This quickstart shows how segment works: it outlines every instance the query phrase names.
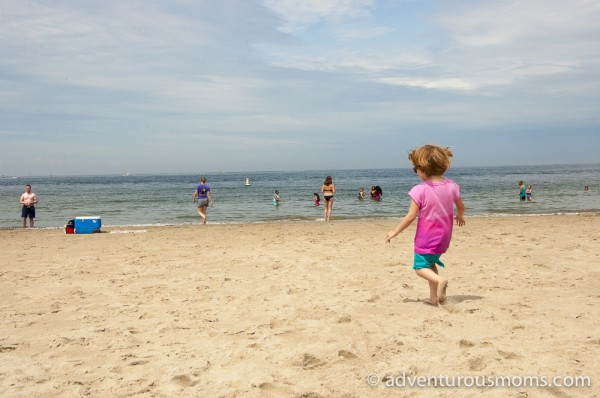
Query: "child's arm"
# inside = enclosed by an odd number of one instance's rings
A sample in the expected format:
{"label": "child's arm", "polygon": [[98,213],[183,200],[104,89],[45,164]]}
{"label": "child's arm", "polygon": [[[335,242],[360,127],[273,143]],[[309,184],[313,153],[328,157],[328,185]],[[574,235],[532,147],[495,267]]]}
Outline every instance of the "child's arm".
{"label": "child's arm", "polygon": [[196,201],[196,199],[198,195],[198,191],[197,188],[194,192],[192,200],[193,203],[197,202]]}
{"label": "child's arm", "polygon": [[419,207],[415,201],[411,199],[410,207],[405,217],[401,221],[395,229],[388,232],[386,242],[390,243],[391,239],[398,235],[405,229],[412,224],[412,223],[416,218],[418,214]]}
{"label": "child's arm", "polygon": [[465,209],[464,203],[460,197],[455,200],[455,204],[457,209],[457,213],[455,218],[458,226],[462,226],[465,225],[464,215]]}

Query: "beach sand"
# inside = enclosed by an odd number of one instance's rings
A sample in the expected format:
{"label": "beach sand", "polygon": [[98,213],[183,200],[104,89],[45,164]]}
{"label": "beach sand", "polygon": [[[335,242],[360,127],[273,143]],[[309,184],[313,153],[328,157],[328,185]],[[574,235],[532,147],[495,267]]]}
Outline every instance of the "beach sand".
{"label": "beach sand", "polygon": [[[438,308],[420,303],[428,296],[428,285],[411,270],[414,225],[387,245],[384,236],[399,220],[335,221],[335,208],[332,222],[229,225],[197,225],[145,228],[147,232],[111,234],[112,227],[93,235],[67,235],[61,230],[0,230],[0,389],[3,397],[308,397],[561,397],[598,397],[600,340],[600,214],[523,217],[468,218],[466,227],[456,228],[451,248],[442,258],[447,267],[440,272],[449,279],[446,304]],[[409,376],[540,376],[589,376],[592,388],[500,388],[386,387],[390,378],[403,376],[407,386]]]}

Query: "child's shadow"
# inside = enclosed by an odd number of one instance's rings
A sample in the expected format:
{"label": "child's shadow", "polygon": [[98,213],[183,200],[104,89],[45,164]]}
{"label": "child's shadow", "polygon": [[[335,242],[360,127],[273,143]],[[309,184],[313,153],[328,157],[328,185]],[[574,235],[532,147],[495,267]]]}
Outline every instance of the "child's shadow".
{"label": "child's shadow", "polygon": [[[484,298],[483,296],[471,295],[451,295],[446,297],[446,303],[461,303],[467,301],[480,300]],[[423,303],[425,299],[417,299],[405,298],[401,301],[404,303]]]}
{"label": "child's shadow", "polygon": [[483,296],[471,295],[455,295],[453,296],[448,296],[447,298],[447,302],[457,303],[461,303],[467,301],[480,300],[484,298]]}

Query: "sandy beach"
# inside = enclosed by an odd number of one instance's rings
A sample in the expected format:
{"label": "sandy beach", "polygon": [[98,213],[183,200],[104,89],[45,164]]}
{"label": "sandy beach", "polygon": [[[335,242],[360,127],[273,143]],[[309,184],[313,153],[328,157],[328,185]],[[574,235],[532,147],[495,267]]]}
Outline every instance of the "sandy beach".
{"label": "sandy beach", "polygon": [[[111,233],[116,227],[94,235],[67,235],[61,230],[0,230],[0,389],[3,397],[361,397],[479,396],[484,397],[598,397],[600,340],[600,214],[526,217],[468,218],[466,226],[455,229],[453,243],[443,259],[447,266],[442,272],[449,280],[447,304],[436,308],[420,303],[428,294],[427,284],[411,270],[414,226],[386,245],[385,234],[398,220],[334,221],[330,223],[286,223],[229,225],[181,226],[132,229],[147,231]],[[387,387],[417,376],[536,376],[546,378],[588,376],[593,387]]]}

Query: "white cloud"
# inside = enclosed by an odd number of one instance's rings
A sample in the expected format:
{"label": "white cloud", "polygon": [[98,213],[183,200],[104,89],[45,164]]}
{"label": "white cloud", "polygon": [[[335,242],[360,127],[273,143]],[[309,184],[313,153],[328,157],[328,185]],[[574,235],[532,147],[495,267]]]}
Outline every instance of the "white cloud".
{"label": "white cloud", "polygon": [[[273,66],[309,71],[355,73],[363,77],[366,73],[374,80],[385,83],[433,89],[479,90],[482,95],[494,95],[509,87],[518,88],[524,82],[530,82],[550,76],[564,77],[580,73],[586,66],[595,65],[600,44],[600,24],[600,3],[586,0],[571,2],[538,0],[524,1],[513,0],[506,2],[485,1],[443,2],[429,19],[433,23],[426,40],[418,46],[404,45],[399,26],[369,25],[368,20],[378,3],[353,1],[335,3],[325,2],[326,6],[306,3],[311,12],[307,12],[294,1],[268,2],[270,6],[277,9],[294,28],[287,31],[300,35],[302,42],[295,46],[260,45],[256,47]],[[336,47],[324,46],[315,38],[303,36],[302,32],[333,15],[346,15],[345,23],[338,24],[338,32],[345,30],[345,35],[336,36],[340,41]],[[365,45],[352,47],[340,39],[355,36],[364,39],[363,25],[352,20],[359,15],[366,26],[373,26],[373,36],[386,35],[386,41],[370,41]],[[397,18],[389,18],[390,23],[399,19],[402,9],[388,10],[399,14]],[[570,92],[566,84],[556,92]],[[340,10],[334,11],[335,6],[341,3]],[[432,35],[441,31],[441,37]],[[590,91],[596,90],[591,84]]]}
{"label": "white cloud", "polygon": [[394,49],[384,53],[379,51],[350,49],[350,48],[337,49],[333,51],[324,51],[317,47],[291,48],[280,46],[259,44],[255,46],[265,59],[274,66],[309,71],[340,72],[353,72],[358,74],[369,73],[376,73],[397,70],[397,69],[408,70],[420,69],[431,65],[431,57],[426,52],[416,48]]}
{"label": "white cloud", "polygon": [[[583,0],[562,1],[558,0],[531,0],[525,1],[512,0],[503,2],[489,1],[470,1],[458,3],[445,3],[442,11],[437,14],[434,20],[452,36],[456,42],[466,46],[485,46],[517,44],[523,40],[542,40],[546,38],[557,38],[574,35],[592,31],[597,33],[599,28],[597,23],[600,12],[600,5],[597,1]],[[552,46],[552,41],[545,44]]]}
{"label": "white cloud", "polygon": [[477,87],[473,84],[460,79],[443,79],[431,80],[411,78],[393,77],[388,78],[379,78],[374,80],[385,84],[398,85],[410,87],[414,87],[428,89],[439,89],[462,90],[472,90]]}
{"label": "white cloud", "polygon": [[550,76],[562,77],[575,76],[590,66],[597,68],[597,56],[600,46],[600,5],[597,1],[581,0],[577,1],[535,0],[525,1],[513,0],[504,2],[484,1],[465,2],[451,6],[447,3],[432,19],[444,33],[447,50],[439,54],[438,63],[445,64],[448,71],[469,76],[481,87],[504,85],[517,87],[524,82],[530,82]]}
{"label": "white cloud", "polygon": [[279,27],[283,32],[290,33],[298,33],[323,20],[339,20],[348,18],[353,19],[368,16],[376,4],[376,0],[329,0],[325,1],[321,0],[262,0],[264,5],[275,12],[283,19],[283,24]]}

